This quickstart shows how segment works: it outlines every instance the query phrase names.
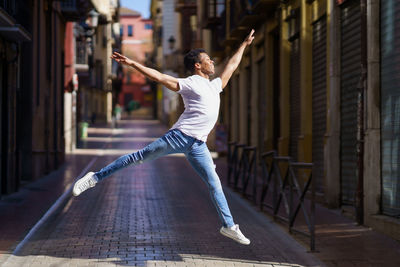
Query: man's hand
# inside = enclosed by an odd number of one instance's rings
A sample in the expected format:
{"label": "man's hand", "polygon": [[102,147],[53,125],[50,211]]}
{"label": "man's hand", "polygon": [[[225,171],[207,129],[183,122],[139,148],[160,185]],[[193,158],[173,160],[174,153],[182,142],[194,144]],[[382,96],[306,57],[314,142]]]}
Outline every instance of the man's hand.
{"label": "man's hand", "polygon": [[252,29],[249,35],[245,38],[244,42],[246,45],[250,45],[254,39],[254,34],[255,30],[253,29]]}
{"label": "man's hand", "polygon": [[127,57],[116,52],[115,51],[111,57],[113,59],[117,62],[125,65],[132,66],[133,62],[132,60]]}

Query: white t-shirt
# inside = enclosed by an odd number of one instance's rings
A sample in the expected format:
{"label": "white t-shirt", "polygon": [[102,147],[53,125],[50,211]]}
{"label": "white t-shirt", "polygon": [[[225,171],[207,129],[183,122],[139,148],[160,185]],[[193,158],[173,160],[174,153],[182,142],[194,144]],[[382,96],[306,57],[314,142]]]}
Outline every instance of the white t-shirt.
{"label": "white t-shirt", "polygon": [[178,79],[180,90],[177,92],[182,95],[185,109],[179,118],[177,122],[173,125],[171,129],[178,129],[187,135],[202,141],[206,142],[208,135],[216,123],[219,114],[220,100],[220,94],[222,91],[222,82],[220,78],[217,78],[211,81],[208,79],[198,75],[193,75],[183,79]]}

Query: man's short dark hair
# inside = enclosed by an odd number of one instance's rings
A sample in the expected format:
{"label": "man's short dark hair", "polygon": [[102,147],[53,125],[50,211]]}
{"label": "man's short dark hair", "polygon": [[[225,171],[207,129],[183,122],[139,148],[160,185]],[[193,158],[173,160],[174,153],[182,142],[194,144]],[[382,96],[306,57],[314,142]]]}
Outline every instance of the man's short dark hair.
{"label": "man's short dark hair", "polygon": [[200,61],[200,53],[205,53],[207,52],[203,49],[199,48],[200,49],[194,49],[188,52],[184,57],[184,65],[186,70],[192,73],[193,73],[195,68],[194,67],[195,63],[199,63]]}

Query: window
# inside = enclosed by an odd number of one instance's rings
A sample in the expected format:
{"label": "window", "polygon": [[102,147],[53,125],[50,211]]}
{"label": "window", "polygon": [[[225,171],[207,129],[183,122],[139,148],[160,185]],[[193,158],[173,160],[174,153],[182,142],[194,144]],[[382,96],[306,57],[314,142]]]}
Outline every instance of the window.
{"label": "window", "polygon": [[128,36],[133,36],[133,25],[128,25]]}
{"label": "window", "polygon": [[120,37],[124,36],[123,35],[123,25],[121,25],[120,28]]}
{"label": "window", "polygon": [[145,23],[145,29],[147,30],[151,30],[152,28],[152,24],[148,23]]}
{"label": "window", "polygon": [[76,41],[76,52],[75,50],[76,56],[76,64],[88,64],[88,58],[86,42],[82,41],[78,39]]}
{"label": "window", "polygon": [[221,16],[221,15],[225,9],[225,0],[209,0],[208,3],[206,3],[204,11],[206,18],[220,18]]}

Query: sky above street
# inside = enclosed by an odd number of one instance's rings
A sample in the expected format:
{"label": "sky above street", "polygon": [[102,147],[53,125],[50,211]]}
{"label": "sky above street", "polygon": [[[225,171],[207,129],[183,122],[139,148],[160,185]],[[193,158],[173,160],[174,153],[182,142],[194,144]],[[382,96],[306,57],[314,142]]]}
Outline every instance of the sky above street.
{"label": "sky above street", "polygon": [[150,4],[151,0],[120,0],[120,4],[122,7],[126,7],[130,9],[132,9],[141,13],[143,18],[149,18],[150,16]]}

